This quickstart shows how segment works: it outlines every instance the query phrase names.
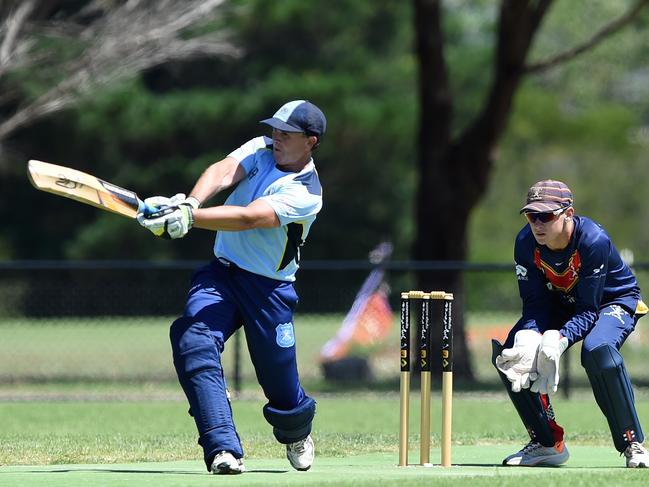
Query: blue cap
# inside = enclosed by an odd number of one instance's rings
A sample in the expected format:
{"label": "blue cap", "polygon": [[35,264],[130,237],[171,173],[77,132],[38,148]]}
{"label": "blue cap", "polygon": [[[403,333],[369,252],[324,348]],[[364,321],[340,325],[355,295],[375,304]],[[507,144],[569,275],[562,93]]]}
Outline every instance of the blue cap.
{"label": "blue cap", "polygon": [[266,124],[276,129],[287,132],[303,132],[309,135],[316,135],[319,139],[326,132],[326,119],[323,113],[317,106],[306,100],[295,100],[285,104],[270,118],[260,121],[260,123]]}

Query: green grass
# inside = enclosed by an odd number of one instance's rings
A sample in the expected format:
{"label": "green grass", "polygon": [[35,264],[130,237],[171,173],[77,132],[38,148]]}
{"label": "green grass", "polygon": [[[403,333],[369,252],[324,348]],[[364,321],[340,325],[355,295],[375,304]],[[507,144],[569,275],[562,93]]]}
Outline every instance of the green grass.
{"label": "green grass", "polygon": [[[203,485],[207,480],[194,426],[172,367],[168,339],[169,318],[106,319],[2,320],[0,331],[0,485]],[[242,346],[243,393],[233,404],[235,417],[245,450],[248,475],[220,480],[235,485],[299,485],[410,486],[426,484],[446,485],[467,479],[472,485],[515,485],[543,474],[543,485],[646,485],[648,472],[636,472],[620,468],[624,463],[612,446],[609,430],[588,389],[578,388],[569,402],[560,396],[553,401],[559,422],[565,427],[572,458],[566,467],[555,469],[511,469],[498,466],[503,457],[521,447],[527,437],[491,366],[489,339],[503,333],[516,319],[516,315],[469,315],[467,328],[475,372],[482,384],[492,384],[491,393],[455,393],[453,431],[453,469],[396,468],[398,413],[398,377],[395,366],[397,323],[383,347],[378,347],[371,362],[377,377],[385,379],[381,392],[324,393],[344,390],[322,380],[318,359],[319,350],[340,326],[342,315],[296,316],[300,374],[308,391],[319,401],[314,430],[318,453],[316,466],[306,474],[289,470],[282,446],[276,443],[260,412],[264,404],[243,342]],[[648,376],[649,339],[641,324],[623,350],[632,378]],[[434,463],[439,457],[439,386],[434,383],[432,433]],[[417,460],[418,395],[412,392],[411,461]],[[649,388],[640,388],[636,396],[640,420],[649,421]],[[578,351],[573,349],[570,363],[577,386],[586,383],[578,362]],[[226,373],[233,370],[232,342],[223,357]]]}
{"label": "green grass", "polygon": [[[0,464],[45,464],[183,460],[195,458],[199,455],[193,421],[188,415],[184,401],[90,402],[26,402],[0,403],[0,417],[12,419],[4,422],[0,435]],[[318,410],[314,427],[319,453],[329,457],[343,456],[352,450],[355,454],[396,452],[398,424],[398,395],[365,394],[318,398]],[[457,445],[493,445],[501,443],[521,443],[526,436],[513,408],[503,395],[456,395],[454,402],[453,442]],[[559,422],[566,426],[568,442],[572,445],[610,445],[610,436],[604,419],[592,400],[585,397],[568,401],[556,399],[554,403]],[[265,422],[261,413],[264,400],[235,400],[233,407],[236,421],[247,455],[252,458],[280,458],[285,454],[273,438],[270,426]],[[439,397],[434,393],[432,430],[433,444],[439,441]],[[418,421],[418,396],[413,394],[411,429],[416,437]],[[639,398],[638,408],[640,417],[649,417],[649,406],[646,395]]]}
{"label": "green grass", "polygon": [[[168,334],[171,317],[140,317],[134,318],[0,319],[0,357],[0,393],[3,384],[57,384],[80,382],[96,384],[123,383],[175,383]],[[326,341],[335,335],[343,319],[342,314],[298,315],[295,318],[300,376],[308,387],[323,388],[319,360],[319,351]],[[516,313],[467,314],[467,332],[473,367],[477,379],[482,383],[498,383],[490,363],[490,338],[501,338],[517,319]],[[649,360],[649,331],[641,320],[636,332],[632,334],[622,350],[632,379],[649,385],[649,373],[646,364]],[[375,349],[371,357],[372,368],[378,380],[397,379],[396,356],[398,337],[398,324],[395,316],[395,323],[386,341]],[[255,375],[242,337],[241,371],[246,387],[256,388]],[[570,371],[577,384],[586,385],[587,381],[579,364],[579,345],[570,350]],[[230,379],[234,368],[234,343],[232,339],[226,346],[223,361],[226,374]]]}
{"label": "green grass", "polygon": [[[138,318],[65,318],[36,320],[32,319],[0,319],[0,355],[3,359],[0,363],[0,383],[32,382],[111,381],[175,381],[168,335],[172,317]],[[334,335],[344,317],[338,315],[296,318],[296,331],[298,342],[298,361],[304,367],[300,374],[307,380],[316,379],[319,374],[318,353],[323,344]],[[254,372],[245,347],[245,337],[242,336],[242,376],[254,382]],[[223,361],[227,371],[231,371],[234,358],[233,349],[234,343],[232,339],[226,345]]]}
{"label": "green grass", "polygon": [[[453,441],[453,467],[449,469],[397,468],[398,393],[384,395],[364,394],[317,397],[318,409],[313,431],[318,453],[316,466],[308,473],[292,472],[285,459],[283,447],[274,441],[270,426],[264,421],[261,411],[264,401],[260,399],[235,400],[233,405],[235,417],[246,453],[246,464],[252,472],[226,480],[235,485],[300,485],[308,479],[308,485],[420,485],[425,478],[435,479],[436,485],[445,485],[460,478],[482,486],[497,481],[498,485],[519,485],[524,477],[552,474],[543,485],[616,485],[646,482],[648,472],[631,472],[621,468],[624,463],[612,446],[607,424],[591,398],[582,397],[568,401],[556,399],[554,403],[560,423],[566,427],[567,440],[572,456],[567,466],[557,469],[516,469],[499,467],[502,458],[523,445],[526,435],[505,395],[456,395],[454,402]],[[0,433],[0,485],[122,485],[127,481],[140,485],[197,485],[206,479],[193,423],[183,401],[82,402],[75,401],[54,402],[0,402],[0,417],[5,418]],[[432,448],[432,462],[439,463],[439,397],[433,394]],[[412,395],[411,431],[418,429],[418,395]],[[649,417],[647,394],[640,393],[638,404],[640,418]],[[417,434],[411,436],[410,462],[417,462]]]}
{"label": "green grass", "polygon": [[647,472],[621,468],[598,447],[584,447],[574,455],[570,467],[552,468],[508,468],[492,465],[489,458],[495,454],[505,455],[508,449],[501,447],[487,451],[483,447],[463,446],[457,448],[458,464],[448,469],[436,467],[426,469],[413,467],[401,468],[394,466],[393,457],[388,454],[375,454],[353,455],[344,460],[337,458],[318,458],[310,472],[297,472],[289,469],[285,460],[250,460],[247,464],[248,472],[242,475],[223,478],[208,478],[203,466],[196,462],[176,462],[103,465],[74,465],[43,467],[18,467],[0,468],[0,487],[5,485],[87,486],[149,485],[156,486],[202,486],[211,484],[242,486],[348,486],[353,487],[394,486],[419,487],[423,485],[450,486],[464,485],[518,487],[529,481],[545,486],[594,486],[647,485]]}

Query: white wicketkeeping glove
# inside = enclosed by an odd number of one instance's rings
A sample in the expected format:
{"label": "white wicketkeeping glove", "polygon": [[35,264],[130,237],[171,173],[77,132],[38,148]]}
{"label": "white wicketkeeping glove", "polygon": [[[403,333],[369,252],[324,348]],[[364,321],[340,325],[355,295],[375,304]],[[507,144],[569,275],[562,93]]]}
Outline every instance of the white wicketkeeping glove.
{"label": "white wicketkeeping glove", "polygon": [[530,388],[532,392],[537,392],[543,394],[552,394],[556,393],[559,382],[559,368],[560,358],[562,354],[568,347],[568,339],[562,336],[558,330],[547,330],[543,335],[539,349],[537,359],[538,378],[534,382]]}
{"label": "white wicketkeeping glove", "polygon": [[530,387],[530,383],[537,378],[536,363],[539,345],[543,336],[535,330],[520,330],[515,334],[513,347],[502,350],[501,354],[496,357],[496,366],[508,379],[512,383],[511,388],[513,392],[520,392],[521,389],[526,389]]}

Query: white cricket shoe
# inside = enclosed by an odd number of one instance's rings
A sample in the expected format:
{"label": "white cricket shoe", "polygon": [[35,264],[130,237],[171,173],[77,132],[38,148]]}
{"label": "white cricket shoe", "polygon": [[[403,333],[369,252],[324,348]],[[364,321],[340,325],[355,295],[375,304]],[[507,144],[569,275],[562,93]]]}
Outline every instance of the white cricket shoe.
{"label": "white cricket shoe", "polygon": [[624,450],[623,454],[626,458],[626,466],[629,468],[649,468],[649,453],[640,442],[633,442]]}
{"label": "white cricket shoe", "polygon": [[213,474],[240,474],[246,471],[241,459],[236,459],[230,452],[222,451],[215,456],[211,466],[211,470]]}
{"label": "white cricket shoe", "polygon": [[503,461],[503,465],[510,466],[555,466],[565,463],[569,457],[569,452],[563,441],[557,442],[553,447],[546,447],[532,440],[522,450],[507,457]]}
{"label": "white cricket shoe", "polygon": [[294,469],[301,471],[305,471],[310,469],[314,460],[315,450],[313,441],[310,435],[304,439],[296,442],[290,443],[286,445],[287,458]]}

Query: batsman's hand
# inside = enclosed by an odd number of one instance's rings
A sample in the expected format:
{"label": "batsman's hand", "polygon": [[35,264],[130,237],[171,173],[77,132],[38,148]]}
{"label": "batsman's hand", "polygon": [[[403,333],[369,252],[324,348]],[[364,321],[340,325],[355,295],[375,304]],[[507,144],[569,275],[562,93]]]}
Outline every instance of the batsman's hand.
{"label": "batsman's hand", "polygon": [[552,395],[557,392],[559,381],[559,370],[560,358],[563,353],[568,347],[568,339],[562,336],[558,330],[548,330],[543,334],[537,358],[538,377],[531,386],[531,391],[543,394],[548,394]]}
{"label": "batsman's hand", "polygon": [[138,220],[140,224],[159,237],[175,239],[184,237],[193,226],[193,208],[188,204],[183,204],[179,205],[165,207],[156,212],[145,217],[143,214],[138,214]]}
{"label": "batsman's hand", "polygon": [[513,347],[502,350],[501,354],[496,357],[496,366],[507,378],[511,383],[511,388],[513,392],[519,392],[523,389],[530,388],[531,381],[534,381],[537,377],[537,362],[538,349],[542,339],[542,335],[534,330],[520,330],[515,334]]}
{"label": "batsman's hand", "polygon": [[190,205],[194,209],[200,208],[200,202],[193,196],[186,197],[185,193],[179,193],[171,197],[159,196],[155,196],[147,198],[143,201],[146,205],[160,209],[165,207],[176,206],[183,204]]}
{"label": "batsman's hand", "polygon": [[180,204],[186,200],[186,195],[183,193],[179,193],[171,197],[159,196],[155,196],[149,197],[144,200],[144,203],[149,206],[161,209],[165,207],[176,206]]}

